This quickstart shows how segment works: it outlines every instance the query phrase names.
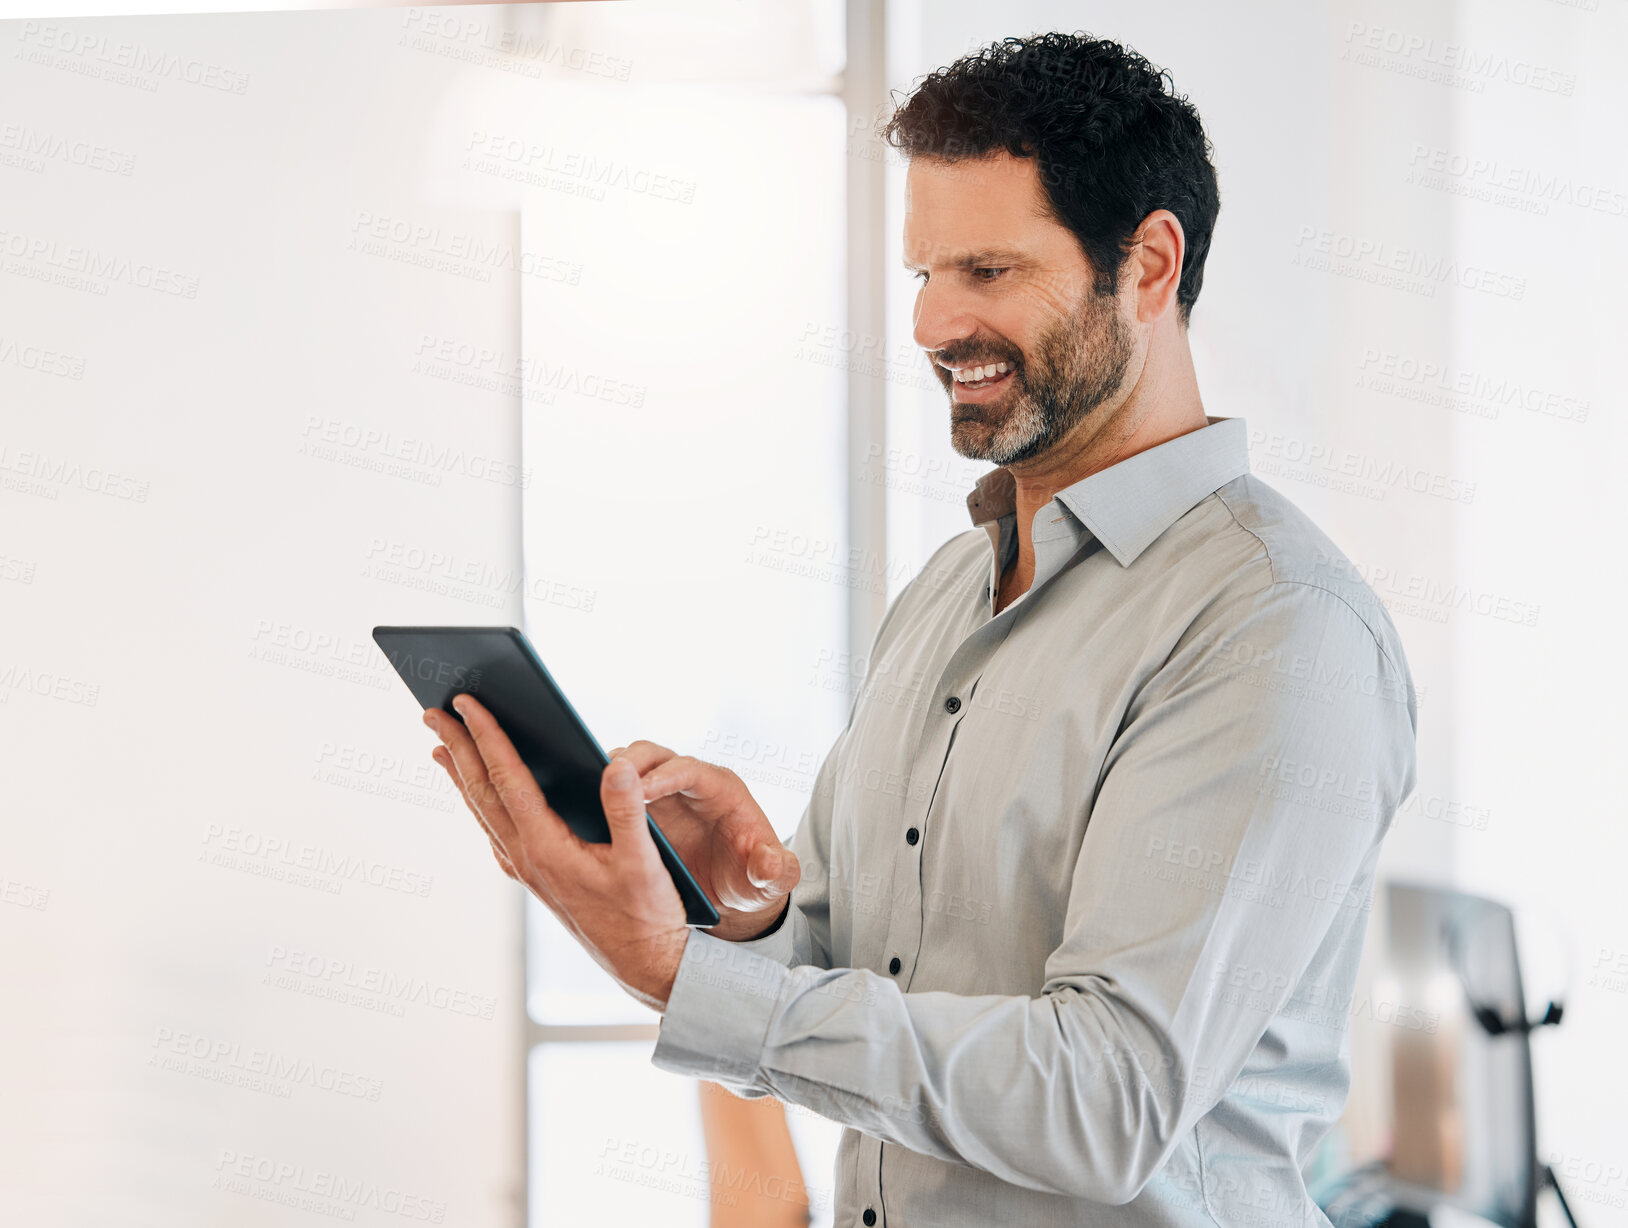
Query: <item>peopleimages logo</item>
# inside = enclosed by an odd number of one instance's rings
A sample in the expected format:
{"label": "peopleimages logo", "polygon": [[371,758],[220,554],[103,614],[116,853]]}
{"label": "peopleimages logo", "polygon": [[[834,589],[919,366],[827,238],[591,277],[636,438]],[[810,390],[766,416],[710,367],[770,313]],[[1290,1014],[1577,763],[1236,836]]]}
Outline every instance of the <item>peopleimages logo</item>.
{"label": "peopleimages logo", "polygon": [[1316,567],[1366,584],[1386,608],[1412,614],[1409,603],[1440,616],[1431,621],[1445,621],[1449,613],[1461,611],[1529,627],[1536,626],[1542,609],[1539,604],[1474,586],[1454,579],[1417,575],[1382,566],[1366,566],[1320,549],[1316,553]]}
{"label": "peopleimages logo", "polygon": [[358,1207],[435,1223],[445,1222],[447,1203],[369,1180],[351,1179],[331,1171],[220,1148],[216,1159],[217,1188],[341,1218],[353,1218]]}
{"label": "peopleimages logo", "polygon": [[598,155],[537,143],[526,138],[474,130],[465,143],[467,168],[479,171],[495,171],[505,178],[516,178],[542,186],[547,182],[537,177],[553,174],[597,189],[614,188],[653,198],[688,204],[693,201],[697,183]]}
{"label": "peopleimages logo", "polygon": [[479,273],[482,280],[490,280],[491,270],[505,270],[574,285],[580,283],[582,264],[516,247],[510,243],[418,221],[359,209],[353,222],[350,249],[369,254],[388,256],[431,269]]}
{"label": "peopleimages logo", "polygon": [[1451,283],[1463,289],[1520,302],[1526,296],[1527,278],[1484,266],[1366,236],[1359,236],[1309,224],[1298,227],[1293,261],[1308,268],[1345,273],[1359,279],[1413,292],[1428,290],[1433,295],[1435,286]]}
{"label": "peopleimages logo", "polygon": [[36,345],[20,342],[0,334],[0,363],[44,374],[79,380],[84,379],[85,361],[83,357],[59,352]]}
{"label": "peopleimages logo", "polygon": [[405,652],[390,653],[391,663],[398,672],[410,675],[422,681],[459,687],[473,692],[478,692],[483,672],[479,669],[469,669],[449,662],[427,657],[417,657]]}
{"label": "peopleimages logo", "polygon": [[30,450],[13,450],[9,444],[0,443],[0,476],[15,475],[15,479],[6,477],[5,485],[15,484],[54,500],[62,487],[67,487],[138,503],[147,503],[151,483],[98,466]]}
{"label": "peopleimages logo", "polygon": [[[200,278],[158,265],[104,252],[78,244],[63,244],[54,239],[12,231],[0,231],[0,254],[33,262],[53,268],[64,274],[81,274],[91,280],[86,284],[122,283],[138,288],[188,299],[197,299],[199,291]],[[95,292],[105,293],[105,287]]]}
{"label": "peopleimages logo", "polygon": [[444,473],[451,473],[499,485],[529,488],[532,470],[453,445],[316,414],[307,414],[298,451],[303,454],[438,485]]}
{"label": "peopleimages logo", "polygon": [[1340,58],[1375,66],[1382,55],[1402,65],[1415,60],[1420,70],[1408,73],[1449,84],[1467,84],[1480,93],[1488,80],[1568,97],[1574,93],[1577,82],[1575,74],[1508,54],[1352,19],[1348,24],[1344,38],[1347,48]]}
{"label": "peopleimages logo", "polygon": [[1391,458],[1382,458],[1264,430],[1252,429],[1248,435],[1251,455],[1292,466],[1307,472],[1322,472],[1372,484],[1381,493],[1400,488],[1419,494],[1468,504],[1474,501],[1477,484]]}
{"label": "peopleimages logo", "polygon": [[23,691],[65,702],[94,707],[99,699],[100,686],[47,670],[40,670],[8,662],[0,667],[0,703],[15,691]]}
{"label": "peopleimages logo", "polygon": [[96,31],[28,20],[18,32],[18,41],[24,45],[14,55],[30,62],[49,64],[53,54],[61,66],[73,63],[60,57],[76,57],[84,63],[73,70],[95,77],[104,75],[103,70],[121,70],[133,76],[149,78],[148,89],[156,89],[157,80],[165,79],[239,95],[246,93],[250,79],[249,73],[125,40],[113,41]]}
{"label": "peopleimages logo", "polygon": [[132,173],[135,162],[134,156],[86,140],[66,138],[54,132],[42,131],[18,124],[8,124],[0,128],[0,150],[12,150],[24,164],[37,164],[40,170],[46,160],[59,161],[89,169],[126,176]]}
{"label": "peopleimages logo", "polygon": [[357,965],[351,961],[326,957],[318,953],[288,949],[278,944],[271,944],[266,962],[273,975],[295,978],[297,982],[328,989],[353,991],[374,996],[381,1001],[397,1007],[404,1003],[420,1003],[436,1008],[489,1020],[494,1017],[495,998],[433,983],[421,977],[405,977],[384,969]]}
{"label": "peopleimages logo", "polygon": [[182,1060],[175,1068],[183,1073],[193,1073],[188,1063],[197,1063],[215,1070],[264,1079],[279,1088],[302,1086],[347,1097],[378,1102],[382,1093],[382,1081],[334,1065],[317,1063],[267,1048],[252,1046],[200,1033],[157,1026],[152,1044],[154,1065],[172,1058]]}
{"label": "peopleimages logo", "polygon": [[285,838],[210,822],[204,834],[201,861],[339,893],[348,881],[406,894],[427,898],[433,886],[433,877],[413,870]]}
{"label": "peopleimages logo", "polygon": [[1359,386],[1496,420],[1501,408],[1513,406],[1537,415],[1581,423],[1586,421],[1592,404],[1586,400],[1522,381],[1508,375],[1451,369],[1442,363],[1373,347],[1365,348],[1358,366]]}

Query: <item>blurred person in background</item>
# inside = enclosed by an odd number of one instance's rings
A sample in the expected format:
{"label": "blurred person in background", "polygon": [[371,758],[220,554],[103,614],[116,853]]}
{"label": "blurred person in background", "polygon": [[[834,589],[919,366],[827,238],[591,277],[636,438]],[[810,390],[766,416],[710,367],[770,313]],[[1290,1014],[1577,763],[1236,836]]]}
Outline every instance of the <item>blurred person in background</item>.
{"label": "blurred person in background", "polygon": [[709,1228],[805,1228],[811,1222],[810,1201],[783,1108],[777,1099],[738,1097],[717,1083],[702,1081],[698,1084],[711,1198]]}

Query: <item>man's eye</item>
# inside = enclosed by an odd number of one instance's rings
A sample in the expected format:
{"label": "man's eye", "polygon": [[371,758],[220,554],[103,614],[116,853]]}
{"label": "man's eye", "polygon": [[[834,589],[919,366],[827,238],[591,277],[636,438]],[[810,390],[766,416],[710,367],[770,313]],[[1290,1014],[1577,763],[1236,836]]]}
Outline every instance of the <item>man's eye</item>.
{"label": "man's eye", "polygon": [[925,282],[927,278],[927,271],[918,269],[910,271],[911,276],[919,281]]}
{"label": "man's eye", "polygon": [[[1005,267],[983,267],[972,270],[976,279],[982,281],[991,282],[998,279],[999,275],[1007,271]],[[991,274],[994,276],[982,276],[985,274]]]}

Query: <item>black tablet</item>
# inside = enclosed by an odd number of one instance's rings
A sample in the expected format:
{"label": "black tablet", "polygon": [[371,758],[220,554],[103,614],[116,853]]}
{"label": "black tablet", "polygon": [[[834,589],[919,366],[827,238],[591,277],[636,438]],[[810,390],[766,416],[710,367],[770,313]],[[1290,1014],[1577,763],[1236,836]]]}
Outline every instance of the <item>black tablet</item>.
{"label": "black tablet", "polygon": [[[609,843],[610,835],[600,796],[601,775],[609,760],[521,631],[513,627],[429,626],[377,626],[372,636],[423,708],[439,707],[461,721],[450,702],[457,694],[470,693],[491,711],[532,773],[551,808],[586,842]],[[648,813],[650,832],[684,903],[688,925],[706,927],[718,925],[721,917]]]}

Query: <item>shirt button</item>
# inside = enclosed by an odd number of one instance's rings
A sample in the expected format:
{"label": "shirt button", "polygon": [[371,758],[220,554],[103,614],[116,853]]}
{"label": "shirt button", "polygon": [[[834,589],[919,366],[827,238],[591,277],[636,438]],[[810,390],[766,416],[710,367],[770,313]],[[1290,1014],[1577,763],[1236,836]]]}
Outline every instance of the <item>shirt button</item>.
{"label": "shirt button", "polygon": [[905,837],[908,844],[913,846],[918,842],[919,836],[919,831],[915,826],[908,829]]}
{"label": "shirt button", "polygon": [[876,1223],[876,1216],[874,1210],[870,1208],[866,1208],[862,1216],[862,1222],[868,1227]]}
{"label": "shirt button", "polygon": [[889,967],[890,974],[898,974],[901,968],[901,962],[898,957],[894,957],[890,960]]}
{"label": "shirt button", "polygon": [[946,699],[944,706],[946,711],[952,714],[956,713],[959,709],[961,705],[961,701],[956,696],[951,696]]}

